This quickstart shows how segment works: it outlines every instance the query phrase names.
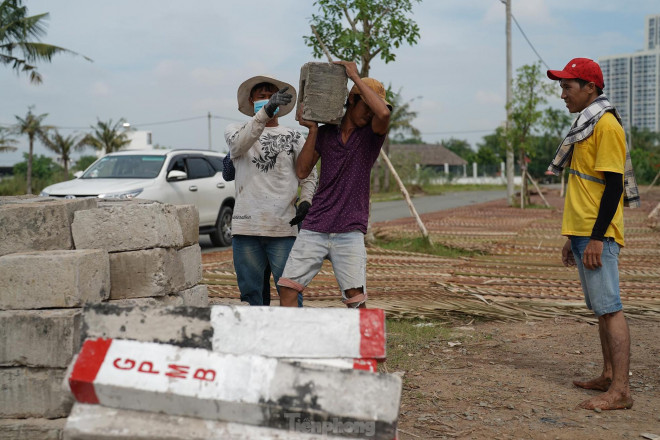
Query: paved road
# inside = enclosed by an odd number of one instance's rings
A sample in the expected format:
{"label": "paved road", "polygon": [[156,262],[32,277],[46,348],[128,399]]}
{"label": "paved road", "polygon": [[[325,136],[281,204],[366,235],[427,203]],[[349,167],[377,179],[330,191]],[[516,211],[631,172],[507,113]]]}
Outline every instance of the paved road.
{"label": "paved road", "polygon": [[[417,197],[412,199],[415,208],[419,214],[432,212],[480,203],[505,198],[506,196],[506,189],[500,190],[464,191],[452,192],[440,195]],[[409,208],[404,200],[396,200],[398,201],[378,202],[372,204],[372,221],[377,222],[392,220],[400,218],[411,217]],[[214,247],[206,235],[202,235],[199,241],[203,253],[218,251],[226,248]]]}

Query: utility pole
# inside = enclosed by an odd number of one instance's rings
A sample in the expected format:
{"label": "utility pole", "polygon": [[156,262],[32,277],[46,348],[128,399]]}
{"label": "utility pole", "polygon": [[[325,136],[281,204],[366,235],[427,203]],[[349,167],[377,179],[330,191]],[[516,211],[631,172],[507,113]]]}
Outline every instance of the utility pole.
{"label": "utility pole", "polygon": [[211,150],[212,150],[212,146],[211,127],[211,114],[209,110],[208,115],[208,149]]}
{"label": "utility pole", "polygon": [[500,0],[506,4],[506,93],[506,122],[505,126],[506,144],[506,164],[507,186],[507,202],[509,206],[513,206],[514,184],[514,157],[513,146],[508,135],[510,126],[511,110],[510,108],[512,96],[512,62],[511,39],[511,0]]}

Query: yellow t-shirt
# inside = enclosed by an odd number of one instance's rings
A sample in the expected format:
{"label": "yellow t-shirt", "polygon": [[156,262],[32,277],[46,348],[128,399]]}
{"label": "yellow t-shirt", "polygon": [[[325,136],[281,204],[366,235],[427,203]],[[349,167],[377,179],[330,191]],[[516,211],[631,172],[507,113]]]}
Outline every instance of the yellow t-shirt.
{"label": "yellow t-shirt", "polygon": [[[612,113],[608,112],[603,115],[594,128],[593,134],[583,141],[574,145],[570,168],[581,175],[569,174],[562,224],[562,235],[569,236],[590,236],[598,214],[601,200],[604,190],[604,171],[613,172],[621,174],[623,179],[626,155],[625,136],[623,129]],[[624,247],[623,199],[622,195],[616,212],[604,236],[613,238],[619,244]],[[599,179],[601,183],[590,180],[589,177]]]}

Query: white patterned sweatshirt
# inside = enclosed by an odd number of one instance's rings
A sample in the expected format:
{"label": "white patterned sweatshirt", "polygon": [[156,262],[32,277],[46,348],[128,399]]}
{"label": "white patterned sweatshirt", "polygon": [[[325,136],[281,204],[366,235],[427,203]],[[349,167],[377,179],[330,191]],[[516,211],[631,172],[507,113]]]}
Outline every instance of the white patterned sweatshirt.
{"label": "white patterned sweatshirt", "polygon": [[298,185],[301,187],[300,202],[305,201],[311,203],[317,184],[317,174],[315,168],[306,179],[298,181],[295,170],[296,160],[304,144],[305,140],[301,132],[284,126],[270,127],[265,126],[269,119],[263,107],[251,120],[243,124],[230,124],[225,131],[225,137],[236,173],[235,178],[236,197],[232,221],[232,235],[242,235],[274,237],[297,236],[298,226],[288,224],[296,215],[295,203],[298,196]]}

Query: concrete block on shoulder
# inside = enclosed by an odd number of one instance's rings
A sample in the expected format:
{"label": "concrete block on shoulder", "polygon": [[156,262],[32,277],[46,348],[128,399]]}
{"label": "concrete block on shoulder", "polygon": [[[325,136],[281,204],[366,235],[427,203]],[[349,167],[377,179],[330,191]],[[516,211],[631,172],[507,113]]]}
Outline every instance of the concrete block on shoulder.
{"label": "concrete block on shoulder", "polygon": [[5,440],[62,440],[64,427],[67,420],[66,418],[49,419],[41,418],[30,418],[28,419],[0,419],[0,439]]}

